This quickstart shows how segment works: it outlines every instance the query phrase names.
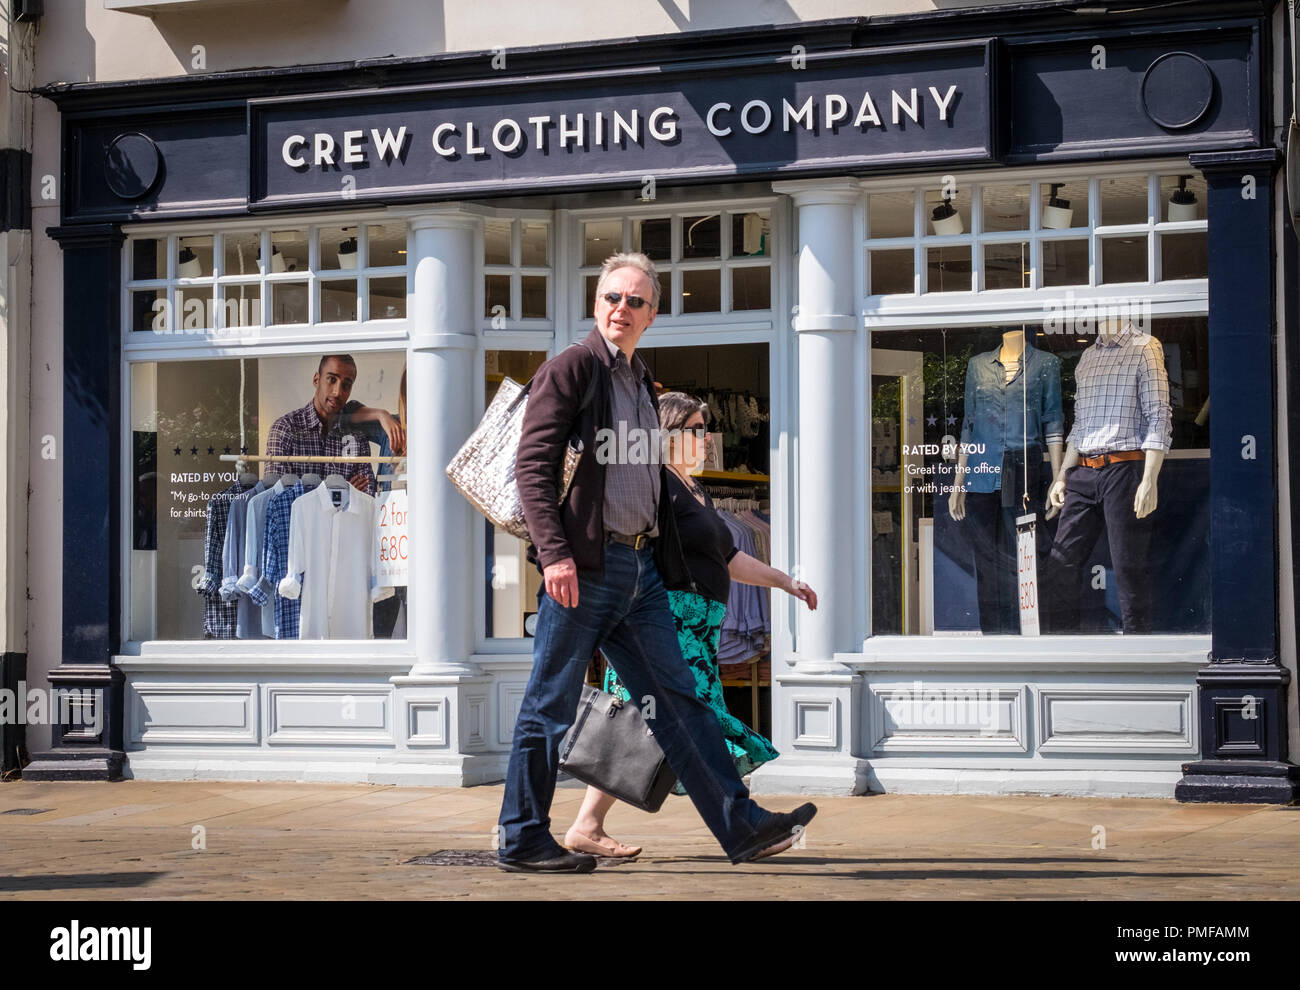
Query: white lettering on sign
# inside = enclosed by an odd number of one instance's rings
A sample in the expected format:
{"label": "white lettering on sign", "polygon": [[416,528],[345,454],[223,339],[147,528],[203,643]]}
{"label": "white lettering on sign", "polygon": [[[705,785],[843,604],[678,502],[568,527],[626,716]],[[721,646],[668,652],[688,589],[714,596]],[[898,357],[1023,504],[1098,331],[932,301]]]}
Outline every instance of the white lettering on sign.
{"label": "white lettering on sign", "polygon": [[[903,130],[909,125],[925,127],[928,121],[950,124],[960,102],[957,83],[932,84],[900,88],[828,92],[770,101],[758,97],[739,104],[734,99],[716,101],[703,110],[703,123],[709,134],[719,139],[776,133],[803,132],[834,134],[853,129]],[[504,115],[484,120],[441,120],[419,137],[441,158],[454,160],[462,156],[489,157],[494,154],[516,155],[526,150],[547,153],[551,138],[563,149],[604,150],[642,145],[646,138],[665,144],[675,143],[697,121],[693,115],[684,121],[672,106],[618,108],[607,106],[519,118]],[[299,172],[309,167],[364,166],[372,160],[403,165],[403,152],[414,130],[404,122],[395,127],[364,127],[355,119],[333,132],[293,133],[280,137],[282,164]],[[880,112],[880,106],[888,108],[888,124]]]}
{"label": "white lettering on sign", "polygon": [[408,530],[409,515],[406,490],[393,490],[379,493],[377,511],[377,538],[375,542],[376,563],[375,570],[378,587],[408,586],[409,562],[408,558],[410,545]]}

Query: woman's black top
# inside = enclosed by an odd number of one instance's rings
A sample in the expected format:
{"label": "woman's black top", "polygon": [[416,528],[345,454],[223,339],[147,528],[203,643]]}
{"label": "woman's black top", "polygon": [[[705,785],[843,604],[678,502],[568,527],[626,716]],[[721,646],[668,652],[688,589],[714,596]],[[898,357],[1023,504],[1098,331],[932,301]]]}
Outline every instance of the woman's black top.
{"label": "woman's black top", "polygon": [[673,470],[668,469],[669,492],[687,566],[701,596],[726,604],[729,595],[730,579],[727,564],[738,551],[731,532],[705,492],[705,504],[701,504]]}

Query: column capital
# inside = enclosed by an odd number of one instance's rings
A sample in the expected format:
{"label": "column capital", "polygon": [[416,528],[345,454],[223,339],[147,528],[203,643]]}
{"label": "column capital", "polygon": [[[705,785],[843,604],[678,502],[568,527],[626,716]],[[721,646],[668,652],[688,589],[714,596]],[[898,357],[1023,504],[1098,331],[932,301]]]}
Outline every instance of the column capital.
{"label": "column capital", "polygon": [[431,206],[405,207],[397,207],[390,209],[389,214],[395,218],[405,219],[411,231],[426,229],[453,228],[476,230],[481,224],[486,212],[469,204],[457,203],[444,203]]}
{"label": "column capital", "polygon": [[1281,165],[1283,155],[1277,148],[1265,148],[1221,152],[1195,153],[1189,156],[1190,165],[1205,174],[1216,173],[1243,174],[1250,172],[1265,172],[1271,176]]}
{"label": "column capital", "polygon": [[780,181],[771,183],[774,192],[791,196],[797,206],[828,205],[854,205],[862,195],[862,188],[858,180],[840,177],[823,179],[807,179]]}

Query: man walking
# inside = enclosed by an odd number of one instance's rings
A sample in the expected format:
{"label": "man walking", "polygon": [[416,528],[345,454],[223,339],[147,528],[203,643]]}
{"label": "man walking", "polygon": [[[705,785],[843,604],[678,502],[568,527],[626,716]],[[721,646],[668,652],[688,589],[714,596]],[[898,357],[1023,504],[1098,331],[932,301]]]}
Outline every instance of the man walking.
{"label": "man walking", "polygon": [[[604,261],[597,287],[594,328],[579,347],[570,347],[546,362],[533,378],[516,460],[516,478],[531,539],[529,555],[543,570],[532,673],[516,724],[501,815],[499,866],[513,872],[591,872],[595,857],[565,851],[549,833],[549,811],[555,787],[559,745],[575,714],[589,658],[598,646],[606,653],[635,699],[653,699],[655,736],[695,806],[734,864],[768,856],[786,850],[817,811],[810,802],[789,813],[772,813],[756,805],[737,774],[713,712],[695,696],[693,674],[682,658],[665,588],[690,587],[658,450],[658,411],[649,372],[633,351],[658,311],[659,281],[654,265],[644,254],[617,254]],[[598,430],[610,429],[618,436],[641,435],[655,455],[647,465],[641,457],[596,458]],[[560,504],[557,485],[564,448],[576,432],[585,449],[566,499]]]}

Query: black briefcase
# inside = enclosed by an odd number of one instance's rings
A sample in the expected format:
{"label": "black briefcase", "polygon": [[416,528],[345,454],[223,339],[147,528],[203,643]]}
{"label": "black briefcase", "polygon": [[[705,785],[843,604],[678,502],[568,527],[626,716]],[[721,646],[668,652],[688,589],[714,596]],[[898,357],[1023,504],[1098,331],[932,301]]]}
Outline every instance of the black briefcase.
{"label": "black briefcase", "polygon": [[573,777],[642,810],[657,812],[675,783],[676,778],[649,726],[637,706],[585,684],[575,720],[561,744],[559,767]]}

